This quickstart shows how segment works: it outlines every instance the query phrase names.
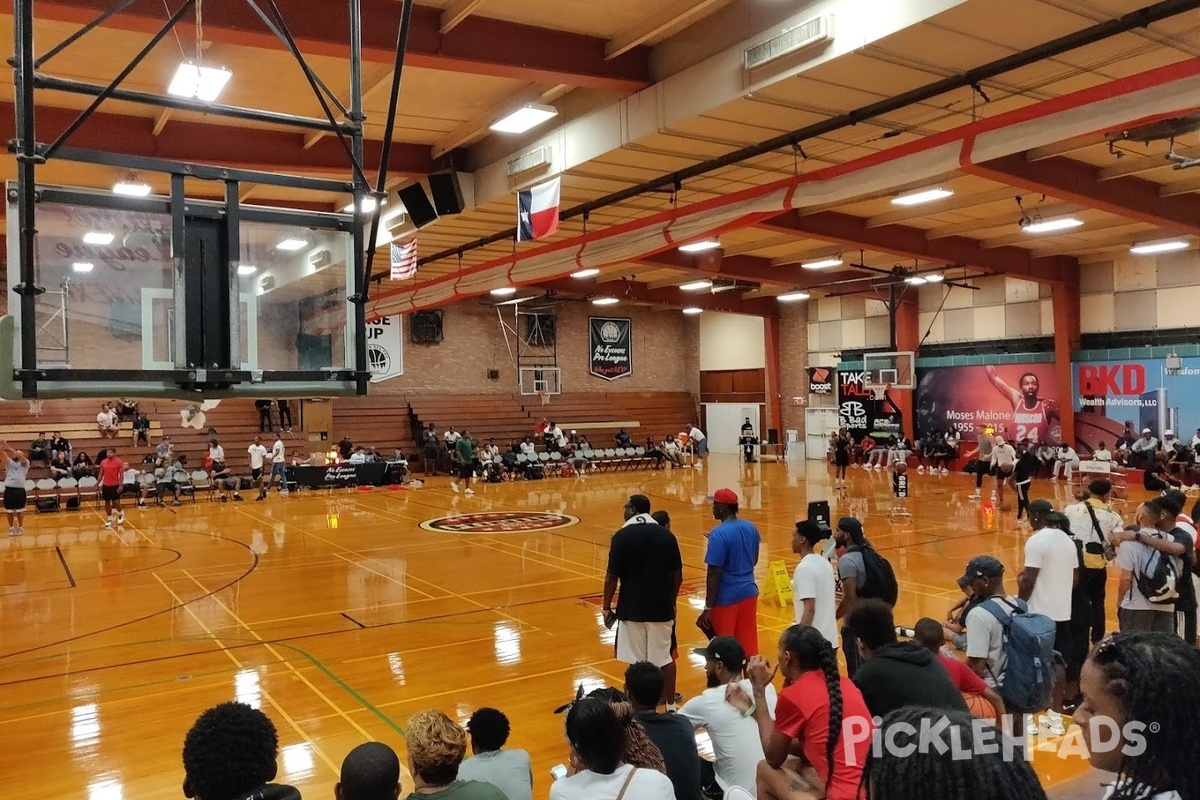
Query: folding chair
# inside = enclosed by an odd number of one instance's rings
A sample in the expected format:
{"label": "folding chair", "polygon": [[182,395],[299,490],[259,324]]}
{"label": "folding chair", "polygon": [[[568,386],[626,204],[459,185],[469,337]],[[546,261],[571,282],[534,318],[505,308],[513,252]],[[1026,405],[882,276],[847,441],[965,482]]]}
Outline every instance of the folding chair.
{"label": "folding chair", "polygon": [[60,503],[64,502],[62,496],[64,492],[68,494],[73,493],[77,504],[77,508],[81,504],[81,500],[78,488],[78,483],[74,477],[67,477],[59,480],[58,484],[60,495]]}
{"label": "folding chair", "polygon": [[202,490],[207,490],[208,494],[208,498],[211,502],[214,489],[214,485],[208,473],[202,470],[196,470],[191,473],[190,477],[190,481],[193,491],[193,497]]}
{"label": "folding chair", "polygon": [[81,510],[85,496],[89,497],[98,504],[100,499],[99,487],[97,478],[93,476],[85,476],[77,481],[77,491],[80,498]]}
{"label": "folding chair", "polygon": [[34,496],[36,509],[40,514],[42,511],[40,504],[40,500],[52,496],[59,500],[58,485],[54,479],[48,478],[42,478],[36,482],[36,492]]}
{"label": "folding chair", "polygon": [[634,451],[636,460],[636,466],[640,467],[647,466],[649,461],[652,460],[647,456],[645,447],[638,446]]}

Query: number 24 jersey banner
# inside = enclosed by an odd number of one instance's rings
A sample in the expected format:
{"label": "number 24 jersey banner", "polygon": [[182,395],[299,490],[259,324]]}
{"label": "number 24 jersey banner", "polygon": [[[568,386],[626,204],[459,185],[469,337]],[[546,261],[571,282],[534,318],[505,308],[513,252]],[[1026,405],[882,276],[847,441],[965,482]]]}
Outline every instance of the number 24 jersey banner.
{"label": "number 24 jersey banner", "polygon": [[990,429],[1012,443],[1027,439],[1033,444],[1045,442],[1059,443],[1061,436],[1058,385],[1053,364],[971,366],[922,369],[915,399],[918,435],[925,436],[941,432],[955,431],[962,439],[970,439]]}

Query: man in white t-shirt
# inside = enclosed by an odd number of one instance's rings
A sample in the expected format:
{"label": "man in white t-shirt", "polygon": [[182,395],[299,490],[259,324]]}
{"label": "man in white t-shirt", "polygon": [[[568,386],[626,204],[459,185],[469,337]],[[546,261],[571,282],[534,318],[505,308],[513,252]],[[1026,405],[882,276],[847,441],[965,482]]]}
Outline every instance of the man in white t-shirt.
{"label": "man in white t-shirt", "polygon": [[[1019,597],[1028,603],[1029,612],[1045,615],[1056,623],[1055,649],[1065,661],[1065,673],[1056,681],[1052,699],[1052,709],[1037,721],[1047,724],[1053,735],[1062,735],[1065,731],[1061,715],[1063,698],[1078,693],[1079,670],[1087,653],[1076,655],[1072,637],[1072,595],[1079,558],[1074,541],[1066,531],[1070,526],[1063,515],[1055,513],[1049,500],[1039,499],[1029,503],[1029,519],[1034,532],[1025,542],[1024,568],[1018,577]],[[1030,730],[1036,734],[1038,724],[1031,718]]]}
{"label": "man in white t-shirt", "polygon": [[266,447],[262,444],[261,437],[256,435],[252,443],[247,450],[251,471],[253,485],[260,487],[260,495],[265,461],[268,454]]}
{"label": "man in white t-shirt", "polygon": [[1112,485],[1108,479],[1095,479],[1087,485],[1087,496],[1084,501],[1067,506],[1062,512],[1069,522],[1069,532],[1083,550],[1078,589],[1088,605],[1089,637],[1091,645],[1098,644],[1106,635],[1106,590],[1108,574],[1107,563],[1114,555],[1112,535],[1123,527],[1123,519],[1110,508],[1109,501]]}
{"label": "man in white t-shirt", "polygon": [[708,448],[706,436],[698,427],[695,423],[691,423],[688,434],[689,440],[693,447],[696,455],[703,455],[708,453]]}
{"label": "man in white t-shirt", "polygon": [[1059,475],[1063,474],[1068,483],[1072,481],[1074,472],[1079,466],[1080,460],[1076,451],[1069,444],[1062,444],[1057,452],[1053,472],[1052,481],[1057,482]]}
{"label": "man in white t-shirt", "polygon": [[836,581],[831,563],[816,551],[821,543],[831,535],[812,519],[797,523],[792,542],[793,552],[801,556],[792,578],[795,618],[796,624],[815,626],[836,650],[839,644],[837,617]]}
{"label": "man in white t-shirt", "polygon": [[1109,463],[1113,462],[1113,456],[1110,450],[1106,447],[1106,443],[1103,441],[1099,441],[1097,448],[1093,451],[1092,458],[1093,461]]}
{"label": "man in white t-shirt", "polygon": [[289,493],[287,482],[285,448],[280,435],[278,433],[270,451],[271,467],[270,475],[261,490],[257,500],[264,500],[274,482],[277,475],[280,480],[280,493],[285,495]]}
{"label": "man in white t-shirt", "polygon": [[[705,668],[708,688],[682,706],[678,712],[697,728],[704,727],[707,731],[713,748],[716,782],[726,793],[735,785],[753,794],[756,790],[756,768],[764,756],[758,725],[751,713],[743,715],[725,699],[730,685],[740,685],[747,695],[752,695],[752,686],[742,676],[747,659],[744,648],[733,636],[716,636],[704,647],[693,651],[706,659]],[[773,686],[767,685],[766,692],[768,711],[773,719],[777,696]]]}
{"label": "man in white t-shirt", "polygon": [[118,418],[116,412],[111,409],[108,403],[101,405],[101,409],[96,418],[98,431],[103,438],[115,438],[118,432],[117,423]]}

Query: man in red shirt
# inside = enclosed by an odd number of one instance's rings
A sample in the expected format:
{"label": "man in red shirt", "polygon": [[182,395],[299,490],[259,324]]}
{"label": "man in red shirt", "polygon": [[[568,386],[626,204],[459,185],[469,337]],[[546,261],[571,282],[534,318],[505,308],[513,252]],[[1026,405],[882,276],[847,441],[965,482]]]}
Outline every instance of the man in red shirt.
{"label": "man in red shirt", "polygon": [[105,527],[109,528],[113,527],[115,515],[115,525],[122,525],[126,519],[120,504],[120,495],[122,487],[123,474],[127,466],[125,462],[117,457],[115,448],[109,448],[99,466],[100,479],[102,496],[104,501],[106,518]]}
{"label": "man in red shirt", "polygon": [[930,618],[921,618],[913,627],[913,639],[937,655],[957,689],[966,697],[981,696],[995,708],[997,719],[1003,719],[1005,712],[1005,707],[1002,699],[996,691],[990,687],[964,662],[943,650],[945,643],[945,636],[942,624]]}

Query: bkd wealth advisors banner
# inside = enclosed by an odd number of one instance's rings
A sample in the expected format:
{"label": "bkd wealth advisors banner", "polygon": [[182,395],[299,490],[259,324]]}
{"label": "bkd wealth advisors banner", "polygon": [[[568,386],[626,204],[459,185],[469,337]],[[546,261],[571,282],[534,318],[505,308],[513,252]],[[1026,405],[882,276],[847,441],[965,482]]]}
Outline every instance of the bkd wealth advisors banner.
{"label": "bkd wealth advisors banner", "polygon": [[1060,395],[1053,364],[1033,364],[1026,365],[975,366],[922,369],[915,400],[918,436],[954,430],[966,442],[972,441],[987,427],[1011,442],[1029,439],[1031,443],[1045,442],[1058,443],[1061,435],[1058,399]]}
{"label": "bkd wealth advisors banner", "polygon": [[628,376],[632,374],[632,349],[631,320],[627,318],[606,318],[590,317],[589,322],[589,370],[592,375],[611,381]]}
{"label": "bkd wealth advisors banner", "polygon": [[903,425],[900,412],[890,399],[875,400],[872,392],[865,387],[863,371],[837,371],[839,394],[839,423],[841,427],[847,428],[854,440],[858,441],[868,434],[877,439],[899,434]]}
{"label": "bkd wealth advisors banner", "polygon": [[1081,362],[1073,364],[1076,415],[1075,424],[1079,449],[1090,454],[1102,440],[1110,450],[1127,425],[1136,437],[1147,427],[1161,443],[1165,429],[1170,429],[1185,443],[1190,442],[1200,425],[1200,358],[1183,358],[1181,369],[1168,371],[1162,359],[1123,361]]}

